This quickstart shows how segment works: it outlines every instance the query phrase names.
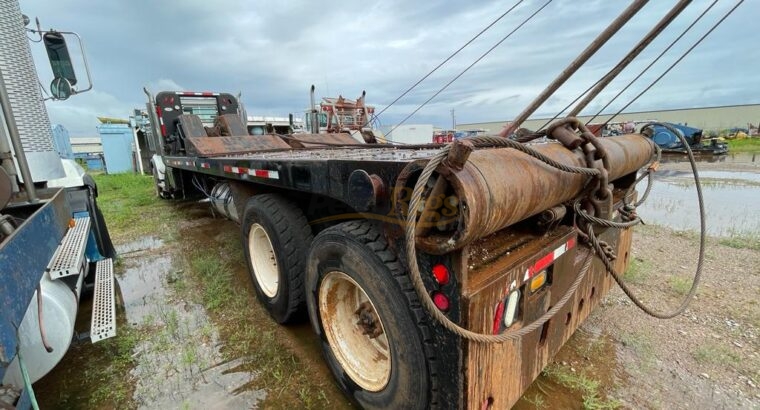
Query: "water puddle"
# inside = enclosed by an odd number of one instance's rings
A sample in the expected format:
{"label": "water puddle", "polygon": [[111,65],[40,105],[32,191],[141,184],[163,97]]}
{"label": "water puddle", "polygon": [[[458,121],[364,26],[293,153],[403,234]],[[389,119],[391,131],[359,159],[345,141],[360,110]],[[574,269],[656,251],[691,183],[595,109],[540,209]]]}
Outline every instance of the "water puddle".
{"label": "water puddle", "polygon": [[[757,216],[757,205],[760,200],[760,172],[703,170],[699,171],[704,201],[708,235],[727,236],[750,234],[760,231],[760,220]],[[699,230],[700,226],[698,205],[695,184],[691,172],[669,169],[670,163],[664,163],[655,175],[654,182],[649,198],[639,209],[639,213],[645,222],[669,227],[676,230]],[[643,180],[637,189],[642,193],[647,183]]]}
{"label": "water puddle", "polygon": [[[88,341],[75,343],[60,364],[47,376],[34,385],[44,408],[87,408],[87,398],[100,393],[95,385],[83,379],[82,368],[93,368],[95,372],[108,374],[113,361],[125,358],[108,357],[114,352],[111,347],[133,337],[134,346],[130,354],[135,363],[134,369],[124,368],[129,374],[115,375],[124,383],[134,379],[134,389],[131,400],[125,399],[133,406],[143,409],[168,408],[255,408],[266,396],[265,391],[246,388],[257,375],[252,372],[242,369],[238,361],[225,361],[221,352],[222,343],[218,332],[202,306],[179,298],[171,285],[183,275],[183,260],[176,248],[167,246],[158,238],[147,237],[118,247],[122,259],[116,268],[117,284],[117,329],[122,329],[116,338],[93,345]],[[92,306],[85,303],[79,311],[77,330],[82,331],[89,328],[89,310]]]}
{"label": "water puddle", "polygon": [[115,246],[118,255],[125,256],[137,252],[154,250],[163,247],[164,241],[157,237],[147,236],[148,237],[143,237],[127,243],[119,244]]}
{"label": "water puddle", "polygon": [[[160,252],[125,258],[125,271],[119,277],[126,319],[141,330],[134,352],[137,364],[131,374],[137,380],[133,397],[139,408],[169,408],[173,407],[214,408],[250,408],[265,397],[264,391],[240,389],[256,377],[247,371],[239,372],[234,362],[224,362],[220,349],[219,335],[202,306],[181,299],[170,288],[184,273],[183,264],[175,249],[163,247]],[[144,240],[143,244],[151,245],[161,242],[157,240]]]}

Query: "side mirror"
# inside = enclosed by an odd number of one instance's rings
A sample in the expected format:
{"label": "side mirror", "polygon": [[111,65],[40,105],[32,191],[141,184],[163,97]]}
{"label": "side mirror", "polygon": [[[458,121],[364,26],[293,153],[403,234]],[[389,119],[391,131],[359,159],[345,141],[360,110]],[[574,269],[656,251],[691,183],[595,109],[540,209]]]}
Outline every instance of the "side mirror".
{"label": "side mirror", "polygon": [[[62,33],[53,31],[51,32],[46,32],[42,37],[44,45],[48,55],[55,80],[53,82],[63,79],[67,83],[69,95],[65,97],[70,96],[72,87],[76,85],[77,81],[74,69],[65,39]],[[53,87],[51,83],[51,92]],[[62,87],[66,87],[64,84]]]}
{"label": "side mirror", "polygon": [[57,100],[65,100],[69,98],[72,94],[72,85],[69,80],[65,77],[55,77],[51,83],[50,88],[51,93],[53,97]]}

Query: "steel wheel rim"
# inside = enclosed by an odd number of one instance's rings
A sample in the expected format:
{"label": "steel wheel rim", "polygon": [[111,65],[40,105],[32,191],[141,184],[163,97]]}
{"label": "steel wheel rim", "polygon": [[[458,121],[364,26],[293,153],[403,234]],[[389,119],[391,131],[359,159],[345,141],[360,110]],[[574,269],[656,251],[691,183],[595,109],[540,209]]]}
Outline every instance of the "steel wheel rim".
{"label": "steel wheel rim", "polygon": [[[338,271],[332,271],[326,274],[320,285],[319,292],[319,313],[323,328],[333,354],[347,375],[364,390],[372,392],[380,391],[389,383],[392,365],[388,340],[381,319],[376,314],[376,309],[361,287],[356,281],[345,273]],[[362,305],[371,307],[377,319],[376,326],[383,332],[373,339],[362,333],[364,329],[359,324],[359,316],[357,312]]]}
{"label": "steel wheel rim", "polygon": [[248,248],[254,275],[257,282],[260,288],[267,297],[273,297],[277,294],[279,286],[279,273],[275,252],[266,230],[260,224],[256,223],[251,226],[248,236]]}

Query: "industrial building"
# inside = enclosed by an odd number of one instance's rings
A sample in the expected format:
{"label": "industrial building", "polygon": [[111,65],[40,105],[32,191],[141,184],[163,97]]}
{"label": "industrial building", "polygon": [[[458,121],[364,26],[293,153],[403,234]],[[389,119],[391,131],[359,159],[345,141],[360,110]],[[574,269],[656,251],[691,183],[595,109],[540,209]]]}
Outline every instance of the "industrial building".
{"label": "industrial building", "polygon": [[[747,129],[756,128],[760,122],[760,104],[747,104],[745,105],[737,105],[667,110],[622,113],[614,118],[613,122],[627,122],[658,121],[682,124],[701,129],[711,133],[733,128],[742,128]],[[464,130],[479,129],[483,130],[488,134],[498,133],[510,119],[500,121],[475,123],[457,124],[457,130]],[[533,130],[539,130],[550,118],[535,118],[524,122],[523,127]],[[613,114],[603,114],[594,119],[592,123],[604,123]],[[579,116],[580,121],[587,122],[591,119],[591,116]]]}

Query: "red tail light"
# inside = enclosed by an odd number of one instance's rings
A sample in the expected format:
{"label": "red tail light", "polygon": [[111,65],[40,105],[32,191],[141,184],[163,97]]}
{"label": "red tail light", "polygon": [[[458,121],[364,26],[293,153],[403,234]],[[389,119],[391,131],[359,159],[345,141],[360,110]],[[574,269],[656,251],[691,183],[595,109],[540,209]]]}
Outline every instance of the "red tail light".
{"label": "red tail light", "polygon": [[450,306],[450,302],[448,297],[442,293],[437,291],[432,293],[432,299],[437,308],[442,311],[448,311]]}
{"label": "red tail light", "polygon": [[437,264],[432,267],[432,273],[437,283],[441,285],[445,285],[449,283],[450,277],[449,271],[444,264]]}

